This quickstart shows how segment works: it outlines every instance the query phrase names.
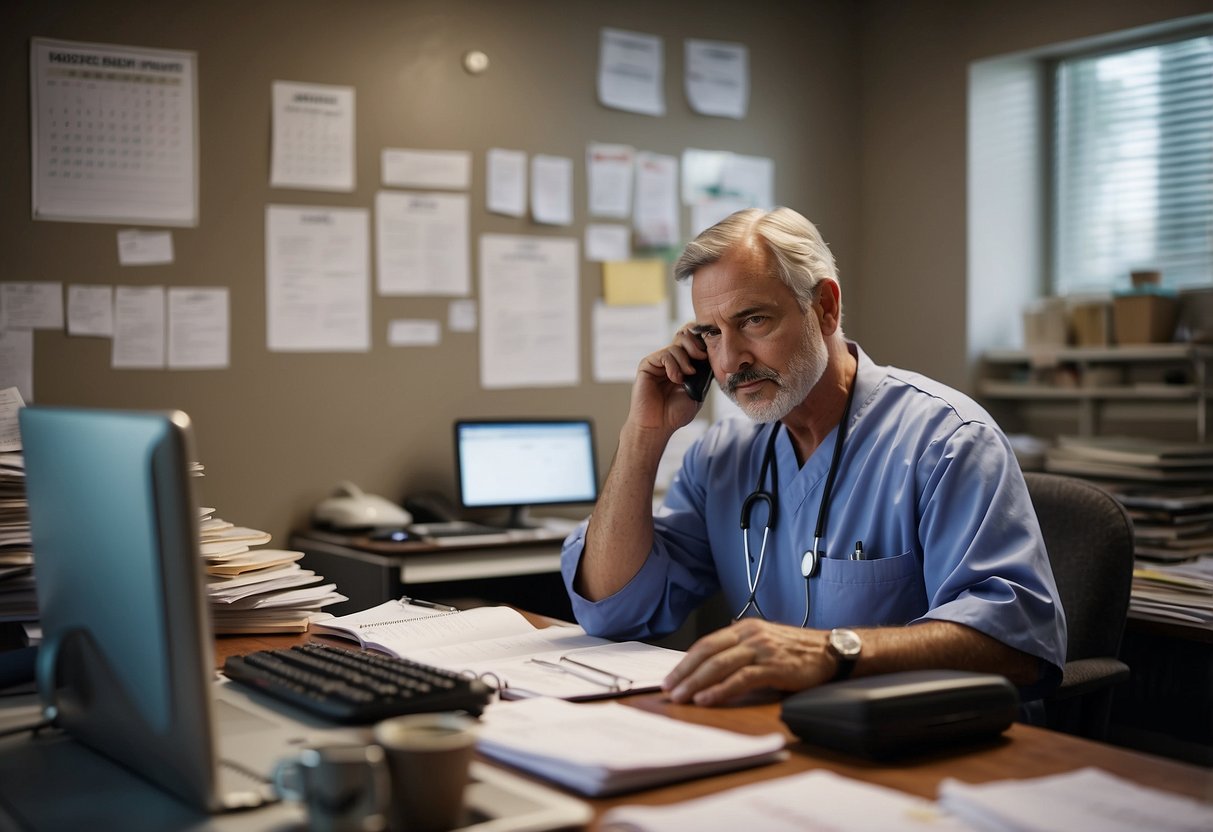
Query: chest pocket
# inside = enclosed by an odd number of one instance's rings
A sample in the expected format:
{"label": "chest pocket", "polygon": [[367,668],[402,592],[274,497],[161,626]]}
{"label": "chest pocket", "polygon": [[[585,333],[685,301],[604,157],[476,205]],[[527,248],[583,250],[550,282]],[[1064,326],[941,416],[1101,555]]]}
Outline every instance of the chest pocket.
{"label": "chest pocket", "polygon": [[870,557],[864,560],[823,559],[819,575],[812,580],[810,626],[816,628],[879,626],[901,626],[924,614],[928,607],[921,566],[912,552],[891,557]]}

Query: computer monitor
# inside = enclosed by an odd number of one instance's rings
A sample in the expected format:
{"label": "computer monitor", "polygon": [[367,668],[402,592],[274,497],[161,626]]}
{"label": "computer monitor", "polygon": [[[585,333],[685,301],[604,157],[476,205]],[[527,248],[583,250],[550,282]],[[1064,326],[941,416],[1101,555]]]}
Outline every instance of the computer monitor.
{"label": "computer monitor", "polygon": [[593,503],[597,498],[597,471],[592,422],[587,419],[480,419],[456,421],[454,428],[457,481],[461,506],[466,509],[510,508],[508,526],[523,529],[531,525],[526,516],[527,509],[533,506],[571,505]]}

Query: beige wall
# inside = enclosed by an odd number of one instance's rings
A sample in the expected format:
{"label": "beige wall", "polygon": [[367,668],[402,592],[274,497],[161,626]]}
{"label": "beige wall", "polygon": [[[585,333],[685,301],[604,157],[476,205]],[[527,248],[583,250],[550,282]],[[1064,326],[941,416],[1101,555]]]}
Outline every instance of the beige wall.
{"label": "beige wall", "polygon": [[[843,264],[844,276],[859,275],[848,300],[858,310],[861,326],[849,328],[876,360],[919,370],[957,387],[968,388],[972,382],[966,356],[966,99],[968,64],[975,60],[1213,11],[1211,0],[888,0],[864,1],[860,40],[860,104],[859,261]],[[1019,317],[1018,308],[1006,312]]]}
{"label": "beige wall", "polygon": [[[601,288],[598,268],[582,264],[582,384],[573,389],[480,391],[476,335],[445,333],[440,350],[387,348],[386,321],[401,317],[445,318],[446,301],[435,298],[373,298],[371,352],[351,355],[270,354],[265,347],[263,215],[267,203],[372,207],[382,146],[473,150],[472,232],[562,233],[483,212],[483,152],[492,145],[562,155],[576,159],[574,237],[586,221],[583,153],[588,141],[617,141],[668,154],[690,147],[725,149],[776,159],[776,198],[817,221],[839,260],[847,307],[847,328],[877,360],[920,370],[960,387],[967,386],[965,237],[966,79],[970,60],[1212,10],[1210,0],[813,0],[809,2],[561,2],[557,0],[276,0],[149,3],[132,0],[47,0],[8,6],[0,14],[0,109],[5,127],[0,133],[0,279],[147,285],[227,285],[232,293],[232,367],[222,372],[110,371],[108,341],[36,334],[35,383],[39,403],[186,409],[195,419],[200,459],[209,467],[201,496],[227,517],[283,536],[338,479],[350,478],[393,499],[422,488],[454,493],[449,423],[460,416],[589,414],[596,419],[601,464],[608,464],[627,404],[627,385],[590,383],[589,307]],[[192,50],[199,52],[201,219],[198,228],[174,231],[177,261],[169,267],[119,268],[113,226],[29,220],[28,39],[33,36]],[[268,188],[270,83],[275,79],[351,85],[357,88],[358,190],[344,195]],[[601,108],[593,95],[598,31],[603,25],[664,35],[668,116],[654,119]],[[681,41],[685,37],[718,38],[750,45],[753,94],[749,116],[742,122],[693,116],[682,97]],[[464,75],[458,59],[470,47],[487,51],[493,67],[480,79]]]}
{"label": "beige wall", "polygon": [[[200,496],[226,518],[272,531],[280,543],[337,480],[347,478],[393,499],[415,490],[435,489],[453,496],[451,421],[457,417],[503,415],[590,415],[596,419],[601,464],[608,464],[627,405],[628,385],[591,383],[589,324],[590,304],[601,292],[599,267],[582,264],[581,385],[575,388],[481,391],[477,335],[444,332],[441,349],[390,349],[385,342],[386,321],[399,317],[446,318],[446,299],[373,297],[371,352],[362,354],[285,354],[266,351],[263,228],[266,203],[372,207],[382,146],[473,150],[472,231],[580,235],[587,217],[583,157],[589,141],[621,142],[673,155],[688,147],[731,150],[776,160],[776,198],[818,219],[843,263],[856,260],[857,8],[846,0],[805,4],[751,2],[743,15],[729,2],[666,3],[463,0],[264,0],[148,3],[141,0],[44,0],[6,6],[0,14],[0,111],[4,128],[0,133],[0,279],[143,285],[223,285],[231,287],[231,368],[222,372],[111,371],[109,341],[38,331],[35,340],[35,392],[38,403],[185,409],[195,422],[199,458],[208,467]],[[28,40],[34,36],[189,50],[198,52],[202,220],[197,228],[173,231],[177,260],[172,266],[119,267],[113,225],[30,221]],[[357,88],[357,191],[349,195],[268,188],[270,85],[275,79],[348,85]],[[576,225],[560,231],[483,213],[484,150],[495,145],[574,158]],[[651,118],[601,108],[594,99],[598,36],[602,25],[664,35],[668,116]],[[741,122],[690,114],[682,90],[682,43],[685,36],[740,41],[750,45],[753,93],[748,118]],[[459,57],[471,47],[486,51],[493,64],[485,76],[465,75]]]}

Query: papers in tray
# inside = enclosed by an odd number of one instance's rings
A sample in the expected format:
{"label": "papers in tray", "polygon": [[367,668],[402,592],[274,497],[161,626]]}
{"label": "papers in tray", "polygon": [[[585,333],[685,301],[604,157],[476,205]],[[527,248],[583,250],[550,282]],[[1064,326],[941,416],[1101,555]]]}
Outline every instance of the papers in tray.
{"label": "papers in tray", "polygon": [[512,703],[499,703],[489,708],[483,717],[477,748],[486,755],[589,796],[603,796],[772,762],[785,758],[784,737],[777,733],[752,736],[676,720],[617,703],[574,704],[557,699],[538,698]]}
{"label": "papers in tray", "polygon": [[658,689],[662,680],[682,658],[683,652],[636,642],[618,643],[586,634],[579,626],[536,628],[514,609],[501,606],[475,608],[462,611],[403,601],[386,602],[361,612],[313,624],[312,632],[356,639],[361,645],[407,659],[477,676],[499,689],[502,698],[511,699],[540,695],[572,699],[593,699]]}

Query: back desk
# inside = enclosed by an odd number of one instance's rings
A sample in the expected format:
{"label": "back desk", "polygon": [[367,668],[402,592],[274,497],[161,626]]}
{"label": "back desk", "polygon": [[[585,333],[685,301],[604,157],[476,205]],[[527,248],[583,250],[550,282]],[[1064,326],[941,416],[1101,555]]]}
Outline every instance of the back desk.
{"label": "back desk", "polygon": [[[629,705],[683,720],[751,734],[781,731],[792,741],[789,758],[781,763],[700,779],[616,797],[589,801],[595,812],[594,829],[601,814],[614,805],[626,804],[661,805],[713,794],[729,788],[821,768],[859,780],[879,784],[933,800],[940,783],[946,776],[973,783],[1056,774],[1092,765],[1140,784],[1213,802],[1213,769],[1207,769],[1017,723],[996,741],[957,752],[935,754],[892,763],[875,763],[813,747],[796,741],[780,721],[777,701],[723,708],[672,705],[659,694],[639,694],[619,700]],[[282,647],[312,639],[337,643],[341,641],[312,636],[220,637],[215,654],[219,665],[228,656],[259,649]],[[548,622],[539,616],[528,616],[539,627]]]}

